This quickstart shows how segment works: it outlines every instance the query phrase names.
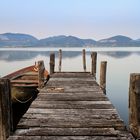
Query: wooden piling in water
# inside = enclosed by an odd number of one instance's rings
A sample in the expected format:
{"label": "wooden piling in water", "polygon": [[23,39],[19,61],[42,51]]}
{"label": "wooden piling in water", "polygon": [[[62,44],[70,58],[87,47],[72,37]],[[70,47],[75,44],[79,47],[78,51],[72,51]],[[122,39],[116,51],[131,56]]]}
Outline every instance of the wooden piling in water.
{"label": "wooden piling in water", "polygon": [[83,56],[83,67],[85,73],[86,71],[86,52],[84,48],[82,52]]}
{"label": "wooden piling in water", "polygon": [[136,138],[140,138],[140,74],[138,74],[134,73],[130,75],[130,79],[129,94],[129,127],[131,132],[133,133]]}
{"label": "wooden piling in water", "polygon": [[58,54],[59,56],[59,67],[58,65],[59,72],[61,72],[62,60],[62,50],[60,49]]}
{"label": "wooden piling in water", "polygon": [[96,76],[96,70],[97,56],[97,52],[92,52],[91,55],[91,73],[95,78]]}
{"label": "wooden piling in water", "polygon": [[45,69],[44,62],[42,61],[38,61],[38,87],[41,88],[44,86],[44,73]]}
{"label": "wooden piling in water", "polygon": [[100,86],[104,93],[106,94],[106,74],[107,62],[106,61],[102,61],[101,63],[100,70]]}
{"label": "wooden piling in water", "polygon": [[13,119],[12,112],[11,97],[10,81],[11,80],[5,79],[0,79],[0,140],[7,140],[7,139],[12,131],[13,131]]}
{"label": "wooden piling in water", "polygon": [[54,73],[55,65],[55,55],[56,54],[52,53],[50,55],[50,74],[53,74]]}

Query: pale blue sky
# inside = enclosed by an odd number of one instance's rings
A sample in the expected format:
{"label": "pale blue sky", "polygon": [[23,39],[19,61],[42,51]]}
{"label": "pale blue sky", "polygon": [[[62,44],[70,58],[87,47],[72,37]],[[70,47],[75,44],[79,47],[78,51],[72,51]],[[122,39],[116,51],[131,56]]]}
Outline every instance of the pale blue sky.
{"label": "pale blue sky", "polygon": [[116,35],[125,35],[133,38],[134,39],[140,38],[140,0],[0,0],[0,33],[11,32],[18,33],[25,33],[30,34],[38,38],[44,38],[49,36],[62,35],[71,35],[76,36],[82,38],[90,38],[98,40],[104,38]]}

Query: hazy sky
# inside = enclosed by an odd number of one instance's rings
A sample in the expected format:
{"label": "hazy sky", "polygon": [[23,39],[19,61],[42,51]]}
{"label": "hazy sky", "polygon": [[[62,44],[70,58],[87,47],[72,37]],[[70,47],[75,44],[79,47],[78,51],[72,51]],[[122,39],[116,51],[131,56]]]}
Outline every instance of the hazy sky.
{"label": "hazy sky", "polygon": [[10,32],[19,33],[25,33],[30,34],[38,38],[44,38],[49,36],[62,35],[71,35],[76,36],[82,38],[91,38],[97,40],[115,35],[125,35],[133,38],[134,39],[140,38],[140,0],[0,0],[0,33]]}

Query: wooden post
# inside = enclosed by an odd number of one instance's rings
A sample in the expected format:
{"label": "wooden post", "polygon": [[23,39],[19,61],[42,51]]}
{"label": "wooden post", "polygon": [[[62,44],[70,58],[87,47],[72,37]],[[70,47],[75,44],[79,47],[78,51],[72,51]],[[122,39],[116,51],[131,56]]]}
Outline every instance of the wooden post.
{"label": "wooden post", "polygon": [[86,71],[86,52],[84,48],[82,52],[83,54],[83,67],[85,73]]}
{"label": "wooden post", "polygon": [[130,79],[129,94],[129,127],[131,132],[133,133],[136,138],[140,138],[140,74],[138,74],[134,73],[130,75]]}
{"label": "wooden post", "polygon": [[56,54],[52,53],[50,55],[50,74],[53,74],[54,73],[55,65],[55,55]]}
{"label": "wooden post", "polygon": [[91,73],[95,78],[96,76],[96,70],[97,56],[97,52],[92,52],[91,55]]}
{"label": "wooden post", "polygon": [[13,130],[13,117],[12,112],[11,97],[10,81],[11,80],[5,79],[0,79],[0,140],[6,140],[9,136],[10,134]]}
{"label": "wooden post", "polygon": [[62,50],[60,48],[59,53],[59,66],[58,67],[60,73],[61,71],[62,59]]}
{"label": "wooden post", "polygon": [[38,61],[38,87],[41,88],[44,86],[44,73],[45,69],[44,62],[42,61]]}
{"label": "wooden post", "polygon": [[107,62],[106,61],[102,61],[101,63],[100,72],[100,86],[104,93],[106,94],[106,74]]}

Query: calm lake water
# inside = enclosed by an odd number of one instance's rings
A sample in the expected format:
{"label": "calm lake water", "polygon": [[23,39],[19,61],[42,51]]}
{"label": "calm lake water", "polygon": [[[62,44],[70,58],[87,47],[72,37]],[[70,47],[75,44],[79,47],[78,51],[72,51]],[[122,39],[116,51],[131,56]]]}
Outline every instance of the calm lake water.
{"label": "calm lake water", "polygon": [[[127,125],[128,123],[128,95],[129,83],[130,73],[139,73],[140,71],[140,66],[139,62],[140,58],[140,48],[133,47],[129,48],[96,48],[86,48],[87,54],[86,60],[87,64],[87,71],[90,71],[91,67],[91,61],[90,52],[94,50],[98,52],[97,61],[97,81],[99,78],[99,72],[100,62],[105,60],[106,62],[107,60],[107,95],[108,97],[117,109],[121,117],[125,122]],[[58,68],[58,55],[57,50],[58,52],[59,48],[39,48],[41,49],[36,48],[32,48],[26,49],[23,48],[19,49],[13,48],[11,49],[8,48],[4,49],[0,49],[0,64],[1,66],[0,71],[0,75],[1,77],[5,75],[15,71],[26,66],[33,65],[36,61],[40,60],[44,60],[45,64],[45,66],[49,71],[49,56],[52,51],[55,52],[56,56],[56,65],[55,69],[57,72]],[[82,49],[78,48],[64,48],[66,49],[61,49],[63,50],[62,71],[83,71],[82,62]]]}

